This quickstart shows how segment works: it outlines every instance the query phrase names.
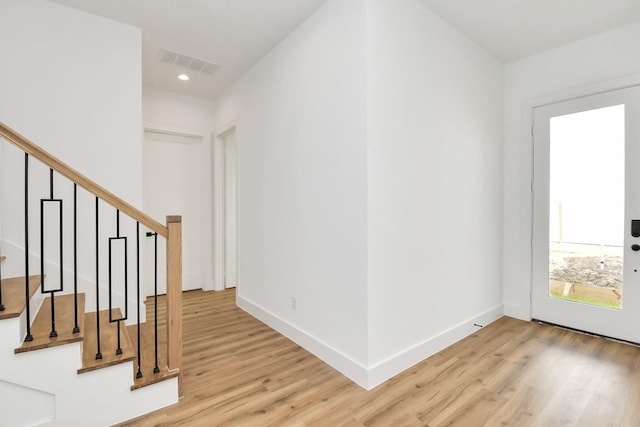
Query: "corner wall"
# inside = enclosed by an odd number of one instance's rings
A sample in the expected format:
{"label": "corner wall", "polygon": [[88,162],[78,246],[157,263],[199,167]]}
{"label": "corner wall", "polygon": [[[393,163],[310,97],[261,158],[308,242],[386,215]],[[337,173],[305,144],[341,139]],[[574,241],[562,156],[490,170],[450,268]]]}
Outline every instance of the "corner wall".
{"label": "corner wall", "polygon": [[[218,99],[215,120],[219,133],[235,123],[238,148],[238,305],[314,353],[359,383],[366,384],[367,349],[367,244],[365,82],[366,27],[365,0],[329,0]],[[296,310],[292,306],[292,297],[296,298]]]}
{"label": "corner wall", "polygon": [[505,71],[504,162],[504,247],[503,272],[505,314],[526,320],[531,318],[530,298],[531,276],[531,244],[532,222],[531,211],[532,143],[531,139],[532,109],[538,99],[553,97],[569,98],[595,91],[614,88],[618,84],[623,85],[635,80],[640,83],[640,70],[640,22],[622,27],[508,64]]}
{"label": "corner wall", "polygon": [[[239,150],[239,306],[293,339],[366,388],[370,388],[476,330],[472,323],[487,324],[502,315],[501,287],[503,66],[416,0],[330,0],[223,95],[217,103],[216,124],[221,130],[236,124]],[[297,310],[292,309],[291,297],[297,298]]]}
{"label": "corner wall", "polygon": [[368,249],[368,297],[370,385],[374,386],[475,331],[474,323],[486,324],[502,316],[501,262],[502,252],[502,137],[503,65],[417,0],[370,0],[368,14]]}

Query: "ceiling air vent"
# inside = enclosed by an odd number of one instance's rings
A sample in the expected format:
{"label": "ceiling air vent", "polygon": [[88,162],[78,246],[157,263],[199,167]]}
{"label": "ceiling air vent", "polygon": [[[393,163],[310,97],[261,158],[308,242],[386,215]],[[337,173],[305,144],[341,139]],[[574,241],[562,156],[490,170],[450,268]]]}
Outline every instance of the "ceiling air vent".
{"label": "ceiling air vent", "polygon": [[193,57],[173,51],[165,49],[161,49],[160,60],[165,63],[174,64],[180,67],[202,72],[208,74],[213,74],[214,70],[219,66],[213,63],[197,58]]}

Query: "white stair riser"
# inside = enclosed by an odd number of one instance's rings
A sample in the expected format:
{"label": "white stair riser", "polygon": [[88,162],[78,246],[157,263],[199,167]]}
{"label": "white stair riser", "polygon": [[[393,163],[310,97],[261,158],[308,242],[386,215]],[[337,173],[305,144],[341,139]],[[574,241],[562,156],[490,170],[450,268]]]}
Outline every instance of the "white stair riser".
{"label": "white stair riser", "polygon": [[112,425],[178,402],[178,384],[175,378],[133,391],[129,388],[133,382],[133,364],[129,362],[77,375],[77,370],[82,364],[82,343],[75,343],[14,355],[14,349],[22,343],[21,330],[25,324],[24,313],[20,318],[0,320],[0,401],[9,403],[3,406],[3,425],[22,426],[39,425],[51,427],[64,426]]}

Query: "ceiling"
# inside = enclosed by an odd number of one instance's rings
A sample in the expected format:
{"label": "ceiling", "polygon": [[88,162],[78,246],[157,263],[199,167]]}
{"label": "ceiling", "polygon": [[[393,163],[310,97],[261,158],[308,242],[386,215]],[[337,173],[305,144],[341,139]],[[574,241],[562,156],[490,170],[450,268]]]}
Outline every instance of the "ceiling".
{"label": "ceiling", "polygon": [[[237,78],[243,74],[327,0],[96,0],[50,0],[57,3],[142,28],[142,78],[144,84],[188,95],[212,99],[216,97]],[[203,60],[218,66],[211,74],[191,70],[187,73],[190,77],[189,81],[181,81],[176,77],[186,68],[160,61],[162,48]]]}
{"label": "ceiling", "polygon": [[452,25],[492,53],[497,58],[505,62],[516,60],[629,23],[640,21],[640,0],[420,0]]}
{"label": "ceiling", "polygon": [[[188,95],[214,99],[237,78],[243,74],[327,0],[55,0],[51,1],[142,28],[142,63],[144,84]],[[509,62],[635,21],[640,21],[640,0],[419,0],[503,62]],[[162,48],[215,64],[212,74],[190,70],[188,82],[179,81],[176,76],[186,68],[160,61]]]}

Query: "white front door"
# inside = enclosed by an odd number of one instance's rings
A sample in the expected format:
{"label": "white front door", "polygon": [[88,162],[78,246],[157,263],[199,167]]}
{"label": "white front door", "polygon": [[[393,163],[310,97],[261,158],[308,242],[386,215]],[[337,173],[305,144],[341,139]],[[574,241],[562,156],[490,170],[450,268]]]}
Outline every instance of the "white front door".
{"label": "white front door", "polygon": [[534,108],[533,251],[532,318],[580,330],[634,342],[640,342],[640,220],[632,236],[632,220],[640,217],[640,87],[633,87],[559,102]]}
{"label": "white front door", "polygon": [[[165,225],[167,215],[182,215],[182,282],[183,290],[202,289],[202,249],[203,245],[202,196],[202,138],[146,131],[144,142],[144,171],[143,175],[144,191],[144,211]],[[147,295],[153,294],[153,269],[154,237],[145,237],[144,249],[145,261],[144,287]],[[158,236],[158,290],[161,294],[166,292],[166,244],[165,239]]]}

